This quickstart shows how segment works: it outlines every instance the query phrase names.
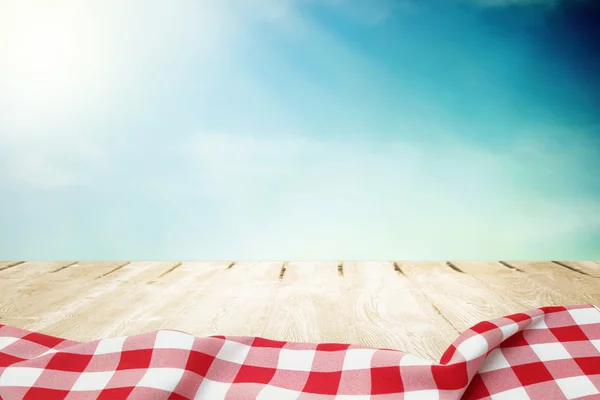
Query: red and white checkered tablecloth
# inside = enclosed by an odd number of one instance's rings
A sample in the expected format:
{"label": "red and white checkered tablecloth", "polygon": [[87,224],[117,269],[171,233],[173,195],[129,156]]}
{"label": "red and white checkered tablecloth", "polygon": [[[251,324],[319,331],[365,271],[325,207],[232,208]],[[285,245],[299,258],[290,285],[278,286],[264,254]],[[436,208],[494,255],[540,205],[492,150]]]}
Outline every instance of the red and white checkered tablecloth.
{"label": "red and white checkered tablecloth", "polygon": [[273,341],[255,337],[216,337],[198,338],[180,331],[164,330],[136,336],[109,338],[87,343],[81,343],[0,325],[0,396],[3,400],[154,399],[267,399],[271,400],[304,399],[344,400],[375,399],[528,399],[600,399],[600,310],[591,305],[562,307],[546,307],[477,324],[462,334],[447,350],[438,364],[397,350],[376,349],[344,344],[313,344]]}

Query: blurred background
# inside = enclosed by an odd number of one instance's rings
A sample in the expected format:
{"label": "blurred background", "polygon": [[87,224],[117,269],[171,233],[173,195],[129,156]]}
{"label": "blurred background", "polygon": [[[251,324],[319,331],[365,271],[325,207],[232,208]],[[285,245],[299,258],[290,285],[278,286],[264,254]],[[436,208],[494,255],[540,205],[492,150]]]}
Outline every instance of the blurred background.
{"label": "blurred background", "polygon": [[186,260],[388,260],[600,259],[600,4],[594,1],[524,0],[159,0],[0,0],[0,259],[55,260],[119,259]]}

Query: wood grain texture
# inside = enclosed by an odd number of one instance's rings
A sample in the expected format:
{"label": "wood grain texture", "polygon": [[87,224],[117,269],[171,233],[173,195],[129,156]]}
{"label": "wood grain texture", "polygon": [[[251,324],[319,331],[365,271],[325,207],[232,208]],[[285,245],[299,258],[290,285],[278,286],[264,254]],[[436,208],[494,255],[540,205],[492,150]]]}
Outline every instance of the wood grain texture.
{"label": "wood grain texture", "polygon": [[[158,320],[149,327],[153,329],[169,326],[198,336],[223,335],[238,335],[263,336],[265,319],[275,304],[274,299],[282,262],[237,262],[232,265],[228,263],[222,263],[213,273],[199,275],[196,283],[182,288],[165,303],[166,309],[172,310],[171,316]],[[151,315],[160,316],[161,310],[154,309]]]}
{"label": "wood grain texture", "polygon": [[587,275],[575,271],[553,262],[513,262],[511,264],[516,266],[532,276],[541,284],[546,286],[552,290],[562,293],[570,299],[569,304],[600,304],[600,279]]}
{"label": "wood grain texture", "polygon": [[577,262],[567,261],[554,261],[555,264],[563,265],[564,266],[569,267],[577,271],[581,272],[590,276],[600,278],[600,262],[594,261],[581,261]]}
{"label": "wood grain texture", "polygon": [[345,289],[342,282],[345,278],[338,270],[338,262],[291,262],[286,265],[285,272],[281,277],[279,286],[274,301],[276,306],[266,321],[265,336],[271,338],[288,338],[285,340],[311,342],[360,343],[353,327],[353,321],[349,318],[351,306],[345,296]]}
{"label": "wood grain texture", "polygon": [[526,299],[514,298],[500,290],[496,290],[488,284],[456,268],[455,264],[449,265],[445,262],[404,262],[398,264],[403,273],[418,287],[446,319],[460,332],[483,320],[523,311],[531,308]]}
{"label": "wood grain texture", "polygon": [[115,262],[103,262],[99,263],[63,263],[54,269],[46,269],[42,272],[23,281],[10,292],[10,296],[3,296],[0,305],[0,315],[11,315],[17,318],[39,318],[44,311],[50,310],[60,307],[73,298],[82,298],[84,288],[91,284],[93,279],[100,274],[113,269],[123,263]]}
{"label": "wood grain texture", "polygon": [[4,268],[0,268],[0,293],[2,296],[7,298],[35,280],[35,279],[48,272],[73,264],[73,262],[30,262],[16,263],[0,263],[0,266],[4,264]]}
{"label": "wood grain texture", "polygon": [[104,282],[109,283],[117,280],[119,284],[108,287],[104,294],[93,299],[72,318],[68,325],[58,321],[54,326],[58,335],[78,340],[89,340],[99,336],[104,337],[136,334],[145,332],[144,328],[148,323],[149,314],[155,309],[162,310],[163,314],[168,315],[172,310],[164,306],[175,295],[188,283],[196,278],[197,274],[182,270],[185,263],[167,262],[163,263],[150,263],[145,267],[136,268],[138,266],[124,267],[114,273],[98,279],[97,283]]}
{"label": "wood grain texture", "polygon": [[277,340],[348,343],[370,347],[401,349],[436,361],[460,332],[480,321],[543,306],[577,304],[600,304],[600,263],[595,261],[499,262],[257,262],[180,262],[174,261],[148,262],[79,262],[69,261],[28,262],[0,262],[0,323],[80,341],[142,333],[160,329],[178,329],[198,336],[219,335],[260,336]]}
{"label": "wood grain texture", "polygon": [[24,261],[0,261],[0,271],[2,271],[19,265],[24,263]]}
{"label": "wood grain texture", "polygon": [[351,312],[346,318],[352,322],[358,339],[357,343],[365,346],[374,347],[399,348],[432,360],[438,360],[446,349],[459,333],[436,309],[420,289],[403,274],[392,262],[384,263],[362,263],[350,262],[344,264],[344,278],[343,282],[345,303],[350,307]]}
{"label": "wood grain texture", "polygon": [[518,299],[529,308],[536,308],[546,306],[575,304],[578,302],[573,302],[573,298],[566,293],[552,289],[542,283],[534,276],[522,270],[518,267],[510,263],[490,262],[455,262],[454,264],[463,271],[481,281],[496,292],[501,292],[513,299]]}
{"label": "wood grain texture", "polygon": [[105,330],[109,328],[110,324],[97,327],[120,317],[119,311],[125,308],[135,307],[141,304],[139,299],[134,298],[131,302],[131,293],[135,292],[135,288],[146,283],[178,263],[172,262],[142,262],[126,263],[121,262],[112,264],[94,272],[89,280],[73,287],[62,299],[62,303],[57,307],[49,308],[46,312],[40,313],[37,320],[26,325],[26,329],[40,331],[59,336],[65,333],[70,333],[79,340],[89,340],[95,329]]}

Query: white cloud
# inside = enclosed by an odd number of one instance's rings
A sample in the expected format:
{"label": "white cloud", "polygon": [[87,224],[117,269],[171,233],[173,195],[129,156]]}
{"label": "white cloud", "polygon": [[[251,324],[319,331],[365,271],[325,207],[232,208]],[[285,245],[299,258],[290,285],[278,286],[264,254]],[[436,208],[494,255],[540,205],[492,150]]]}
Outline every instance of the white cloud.
{"label": "white cloud", "polygon": [[290,138],[273,136],[267,137],[256,137],[252,135],[240,135],[209,133],[202,133],[193,136],[182,143],[177,154],[182,156],[188,161],[192,175],[196,177],[204,195],[212,197],[226,198],[250,187],[253,192],[264,193],[274,181],[283,177],[290,163],[299,156],[307,153],[306,142],[299,138]]}
{"label": "white cloud", "polygon": [[[184,55],[193,51],[199,66],[196,71],[201,74],[202,59],[218,61],[218,56],[231,47],[226,45],[239,26],[234,23],[227,10],[213,0],[194,1],[186,0],[170,3],[136,0],[86,1],[66,0],[52,5],[40,0],[10,0],[0,2],[0,52],[3,58],[0,69],[0,180],[43,188],[92,183],[95,174],[107,165],[118,140],[128,142],[119,137],[123,132],[114,130],[119,114],[131,113],[157,82],[156,77],[165,74],[167,66],[188,61]],[[102,130],[101,124],[110,128]]]}
{"label": "white cloud", "polygon": [[58,134],[38,135],[31,137],[16,135],[9,137],[0,138],[2,162],[0,164],[0,181],[22,184],[39,188],[53,188],[84,184],[86,185],[93,184],[93,178],[94,174],[101,172],[108,163],[104,143],[97,142],[95,138],[69,133]]}
{"label": "white cloud", "polygon": [[[200,135],[194,141],[196,145],[183,144],[190,164],[195,166],[187,190],[188,194],[208,196],[221,205],[219,219],[223,225],[231,227],[228,238],[230,248],[247,257],[328,258],[337,256],[346,258],[393,257],[452,257],[538,257],[549,252],[549,248],[586,230],[600,226],[600,202],[589,199],[574,203],[571,199],[552,198],[531,183],[541,171],[556,162],[550,155],[536,160],[542,164],[524,171],[517,161],[521,155],[517,150],[501,153],[457,143],[442,147],[429,144],[399,142],[381,143],[334,143],[290,137],[249,138],[243,135]],[[582,154],[571,148],[567,159],[573,164]]]}

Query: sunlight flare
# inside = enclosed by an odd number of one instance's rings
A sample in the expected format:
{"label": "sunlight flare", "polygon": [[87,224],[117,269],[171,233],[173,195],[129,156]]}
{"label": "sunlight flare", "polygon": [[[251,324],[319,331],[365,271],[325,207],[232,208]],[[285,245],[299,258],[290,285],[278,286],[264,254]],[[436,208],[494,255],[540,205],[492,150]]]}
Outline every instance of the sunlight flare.
{"label": "sunlight flare", "polygon": [[3,62],[0,68],[0,77],[1,101],[18,116],[24,113],[33,118],[66,110],[94,95],[111,79],[111,71],[115,61],[114,47],[110,41],[110,35],[101,35],[98,26],[98,16],[83,4],[70,1],[50,4],[38,2],[26,1],[22,2],[10,2],[0,6],[0,46]]}

